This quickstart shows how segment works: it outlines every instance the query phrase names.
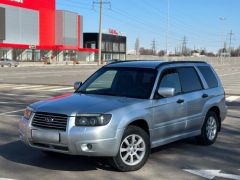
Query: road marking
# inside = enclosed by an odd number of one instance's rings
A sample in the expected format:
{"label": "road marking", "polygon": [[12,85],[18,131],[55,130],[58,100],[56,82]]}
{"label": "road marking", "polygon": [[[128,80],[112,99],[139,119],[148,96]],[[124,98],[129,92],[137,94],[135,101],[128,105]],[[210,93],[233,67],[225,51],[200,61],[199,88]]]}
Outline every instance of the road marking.
{"label": "road marking", "polygon": [[228,102],[232,102],[237,100],[240,99],[240,96],[230,96],[226,98],[227,103]]}
{"label": "road marking", "polygon": [[182,169],[185,171],[195,175],[203,177],[208,179],[212,179],[216,177],[226,178],[227,179],[240,180],[240,176],[238,175],[223,173],[221,173],[221,170],[196,170],[186,169]]}
{"label": "road marking", "polygon": [[16,180],[14,179],[4,178],[0,178],[0,180]]}
{"label": "road marking", "polygon": [[30,85],[32,86],[26,85],[28,86],[18,87],[12,88],[15,90],[27,89],[36,88],[40,88],[45,86],[41,85]]}
{"label": "road marking", "polygon": [[73,87],[65,87],[63,88],[52,89],[49,91],[58,91],[69,90],[73,90]]}
{"label": "road marking", "polygon": [[10,102],[0,102],[0,104],[10,104],[23,105],[28,103],[22,103],[14,102],[8,101]]}
{"label": "road marking", "polygon": [[21,115],[2,115],[0,116],[7,117],[17,117],[18,118],[23,116]]}
{"label": "road marking", "polygon": [[3,113],[0,113],[0,117],[1,116],[13,113],[20,112],[24,111],[26,109],[19,109],[21,110],[11,111]]}
{"label": "road marking", "polygon": [[13,85],[9,84],[2,84],[1,83],[0,88],[4,88],[11,87]]}
{"label": "road marking", "polygon": [[73,92],[73,87],[69,86],[52,85],[40,85],[34,84],[36,85],[32,84],[33,85],[27,84],[0,84],[0,90],[2,87],[2,89],[6,88],[14,90],[18,90],[35,91],[47,91],[52,92],[63,91],[72,90]]}
{"label": "road marking", "polygon": [[21,97],[19,96],[24,97],[28,97],[41,98],[47,98],[52,96],[43,96],[35,95],[31,95],[17,94],[4,93],[0,93],[0,95],[7,96],[17,96]]}
{"label": "road marking", "polygon": [[54,88],[59,88],[59,86],[43,86],[45,87],[36,88],[32,88],[30,89],[34,91],[41,90],[46,90]]}

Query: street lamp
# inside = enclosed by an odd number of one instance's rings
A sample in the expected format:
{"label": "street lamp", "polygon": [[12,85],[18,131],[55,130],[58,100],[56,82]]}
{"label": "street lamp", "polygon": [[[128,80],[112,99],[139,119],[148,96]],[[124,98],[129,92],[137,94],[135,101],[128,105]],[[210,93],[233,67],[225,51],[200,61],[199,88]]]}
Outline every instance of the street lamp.
{"label": "street lamp", "polygon": [[[222,35],[222,40],[220,40],[220,45],[221,43],[220,48],[220,59],[222,65],[223,63],[223,58],[222,57],[224,45],[223,45],[223,49],[222,46],[222,42],[224,44],[224,27],[221,33],[220,34],[220,38]],[[224,17],[219,17],[219,20],[222,22],[226,21],[226,18]],[[225,26],[223,25],[222,25],[223,27]],[[224,24],[223,22],[222,24]]]}

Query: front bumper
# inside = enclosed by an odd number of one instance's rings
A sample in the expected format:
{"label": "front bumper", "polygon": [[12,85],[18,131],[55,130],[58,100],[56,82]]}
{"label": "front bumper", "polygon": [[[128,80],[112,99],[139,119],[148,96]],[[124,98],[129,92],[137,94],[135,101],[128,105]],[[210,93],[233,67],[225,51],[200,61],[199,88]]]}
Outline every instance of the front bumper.
{"label": "front bumper", "polygon": [[[23,116],[19,123],[19,127],[20,139],[26,144],[32,147],[44,150],[57,152],[74,155],[95,156],[108,156],[112,157],[117,155],[124,129],[118,129],[114,131],[112,127],[108,125],[99,127],[79,127],[73,126],[75,119],[70,117],[68,121],[67,131],[60,131],[48,129],[36,128],[31,125],[31,120],[26,120]],[[33,132],[41,132],[45,137],[33,137]],[[59,136],[58,141],[52,141],[53,138],[51,137],[53,134]]]}

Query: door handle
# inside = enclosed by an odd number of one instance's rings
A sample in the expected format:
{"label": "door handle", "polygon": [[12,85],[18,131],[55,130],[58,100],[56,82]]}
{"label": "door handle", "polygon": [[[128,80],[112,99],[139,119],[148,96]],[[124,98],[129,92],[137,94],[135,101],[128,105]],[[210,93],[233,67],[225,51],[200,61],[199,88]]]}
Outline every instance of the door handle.
{"label": "door handle", "polygon": [[203,93],[202,98],[207,98],[208,96],[208,94],[204,94]]}
{"label": "door handle", "polygon": [[181,99],[177,100],[177,102],[178,104],[182,104],[184,101],[184,99]]}

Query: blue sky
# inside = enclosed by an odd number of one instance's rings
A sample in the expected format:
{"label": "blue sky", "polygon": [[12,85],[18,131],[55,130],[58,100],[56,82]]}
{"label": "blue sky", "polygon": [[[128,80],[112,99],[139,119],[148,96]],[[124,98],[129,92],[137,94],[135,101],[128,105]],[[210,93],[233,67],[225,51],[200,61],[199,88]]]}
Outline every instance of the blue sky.
{"label": "blue sky", "polygon": [[[240,0],[170,0],[170,6],[169,41],[169,49],[173,52],[175,48],[180,48],[185,35],[187,39],[187,46],[193,49],[195,45],[195,49],[205,48],[209,51],[215,51],[222,46],[224,41],[229,42],[229,34],[232,29],[233,34],[232,46],[237,48],[240,44]],[[110,0],[111,4],[111,9],[109,9],[109,5],[104,5],[103,16],[103,29],[106,30],[110,28],[113,28],[125,33],[128,39],[128,50],[134,49],[134,46],[136,38],[140,38],[140,45],[149,49],[154,38],[157,42],[157,49],[166,49],[166,43],[167,11],[167,4],[168,0]],[[97,4],[93,10],[92,4],[93,0],[57,0],[57,9],[63,9],[77,12],[84,16],[84,32],[98,32],[99,15],[99,6]],[[220,17],[225,17],[223,21],[219,20]]]}

